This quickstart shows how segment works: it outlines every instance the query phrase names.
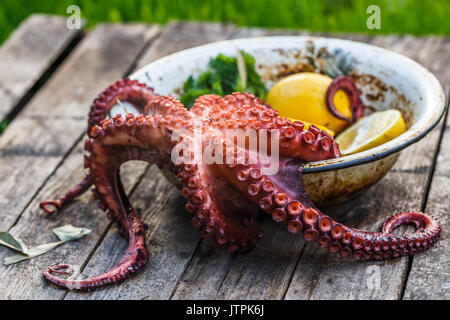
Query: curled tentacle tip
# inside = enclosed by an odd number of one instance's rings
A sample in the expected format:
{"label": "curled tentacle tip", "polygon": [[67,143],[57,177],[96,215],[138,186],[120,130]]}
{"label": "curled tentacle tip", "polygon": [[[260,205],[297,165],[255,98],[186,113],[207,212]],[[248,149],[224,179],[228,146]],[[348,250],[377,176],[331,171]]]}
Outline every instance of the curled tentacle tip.
{"label": "curled tentacle tip", "polygon": [[382,233],[387,234],[392,232],[396,228],[402,225],[410,224],[414,224],[416,227],[416,231],[417,231],[423,228],[431,228],[436,230],[439,235],[441,228],[440,223],[436,219],[425,213],[419,212],[401,212],[396,214],[389,217],[384,223],[382,227]]}
{"label": "curled tentacle tip", "polygon": [[[55,285],[59,287],[64,288],[71,290],[78,290],[83,289],[82,284],[79,280],[71,280],[79,274],[74,272],[75,270],[73,266],[69,264],[61,264],[57,263],[48,267],[43,273],[43,277],[50,282]],[[66,278],[60,278],[59,275],[64,275],[69,277]]]}
{"label": "curled tentacle tip", "polygon": [[40,204],[40,208],[45,212],[50,215],[57,213],[58,213],[61,208],[61,203],[59,200],[55,200],[53,201],[42,201]]}
{"label": "curled tentacle tip", "polygon": [[72,274],[74,270],[72,266],[68,264],[64,264],[56,263],[47,268],[47,269],[44,273],[44,277],[46,273],[47,274],[55,274],[53,273],[59,274],[68,275]]}

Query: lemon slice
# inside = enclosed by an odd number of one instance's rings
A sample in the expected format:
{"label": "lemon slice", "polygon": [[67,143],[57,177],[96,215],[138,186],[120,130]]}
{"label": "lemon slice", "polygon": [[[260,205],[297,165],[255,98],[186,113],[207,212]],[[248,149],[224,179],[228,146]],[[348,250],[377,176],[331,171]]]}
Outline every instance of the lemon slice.
{"label": "lemon slice", "polygon": [[341,154],[343,155],[347,155],[367,150],[385,143],[397,137],[406,131],[406,126],[401,113],[397,110],[392,109],[387,111],[376,112],[368,116],[362,118],[354,124],[342,132],[335,140],[339,143]]}
{"label": "lemon slice", "polygon": [[331,130],[324,126],[312,123],[311,123],[297,119],[291,118],[288,117],[289,120],[293,122],[295,121],[299,121],[305,124],[304,125],[304,130],[308,129],[310,125],[314,125],[319,128],[319,129],[324,131],[329,134],[329,135],[333,137],[335,136],[335,132]]}

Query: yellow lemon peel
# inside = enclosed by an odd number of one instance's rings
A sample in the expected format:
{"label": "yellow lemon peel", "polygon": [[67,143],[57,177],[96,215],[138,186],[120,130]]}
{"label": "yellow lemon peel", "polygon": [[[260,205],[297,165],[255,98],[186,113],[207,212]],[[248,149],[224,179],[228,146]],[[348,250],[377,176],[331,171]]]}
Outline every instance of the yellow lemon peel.
{"label": "yellow lemon peel", "polygon": [[[320,126],[325,127],[337,133],[341,132],[344,128],[348,126],[348,123],[335,117],[329,110],[326,103],[326,92],[333,79],[325,75],[306,72],[291,75],[281,80],[272,87],[267,96],[266,102],[273,107],[278,110],[280,115],[289,118],[299,119]],[[352,113],[350,107],[350,102],[345,92],[339,89],[334,98],[336,109],[342,114],[351,118]]]}

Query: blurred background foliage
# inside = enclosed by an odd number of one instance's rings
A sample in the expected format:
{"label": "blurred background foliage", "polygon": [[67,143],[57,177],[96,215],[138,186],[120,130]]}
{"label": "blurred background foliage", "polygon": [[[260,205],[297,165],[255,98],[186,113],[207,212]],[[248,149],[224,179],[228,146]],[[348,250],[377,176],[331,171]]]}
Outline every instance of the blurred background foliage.
{"label": "blurred background foliage", "polygon": [[[30,14],[39,12],[63,15],[67,15],[66,10],[69,5],[76,4],[81,8],[82,17],[87,21],[87,26],[91,27],[100,22],[127,22],[136,21],[164,23],[172,19],[209,21],[234,23],[240,26],[248,26],[274,28],[307,29],[314,31],[375,33],[408,33],[416,35],[429,34],[450,34],[450,0],[52,0],[0,0],[0,43],[4,40],[17,25]],[[369,15],[365,11],[370,4],[377,4],[381,9],[381,30],[369,30],[366,26],[366,21]]]}

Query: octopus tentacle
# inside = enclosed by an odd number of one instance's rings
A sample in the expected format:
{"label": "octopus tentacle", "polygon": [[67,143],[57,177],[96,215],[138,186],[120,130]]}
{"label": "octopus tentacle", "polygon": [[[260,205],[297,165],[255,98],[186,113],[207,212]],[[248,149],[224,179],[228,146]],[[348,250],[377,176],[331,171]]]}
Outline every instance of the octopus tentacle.
{"label": "octopus tentacle", "polygon": [[141,267],[145,265],[148,259],[148,253],[144,241],[144,227],[138,216],[137,212],[131,208],[126,211],[127,221],[127,225],[129,228],[129,246],[120,262],[114,268],[103,274],[86,279],[75,280],[59,278],[55,273],[60,274],[70,274],[73,269],[70,265],[58,264],[50,266],[43,274],[46,279],[57,286],[73,290],[83,290],[95,288],[122,281],[138,271]]}
{"label": "octopus tentacle", "polygon": [[[124,80],[108,88],[109,92],[95,102],[89,120],[92,127],[85,142],[85,149],[90,155],[85,156],[85,166],[88,171],[85,181],[59,202],[46,202],[41,205],[44,210],[51,211],[50,204],[60,207],[88,188],[91,183],[95,184],[94,196],[121,233],[129,239],[128,249],[118,265],[102,275],[82,280],[61,279],[57,276],[69,274],[74,270],[69,264],[55,264],[43,273],[45,278],[59,286],[74,289],[89,289],[122,280],[139,270],[148,261],[148,253],[145,247],[143,225],[126,195],[119,176],[120,165],[131,160],[143,160],[172,171],[181,185],[181,194],[187,199],[186,210],[192,214],[192,224],[200,229],[202,237],[211,241],[215,246],[233,252],[245,252],[254,247],[262,235],[257,219],[258,211],[268,212],[274,221],[285,223],[289,232],[296,234],[302,232],[304,241],[314,241],[330,252],[359,260],[382,259],[416,253],[427,249],[439,239],[441,230],[438,222],[427,214],[415,212],[400,213],[389,218],[384,224],[381,232],[370,232],[347,227],[333,220],[318,209],[306,194],[302,179],[302,162],[334,158],[340,155],[339,146],[330,135],[312,125],[307,130],[303,123],[278,117],[278,112],[250,93],[234,93],[225,97],[210,95],[199,97],[189,112],[175,97],[156,96],[151,89],[135,82]],[[136,116],[131,112],[124,117],[119,114],[110,119],[105,117],[115,103],[115,97],[134,103],[136,111],[144,113]],[[395,227],[413,222],[417,229],[415,233],[400,235],[392,234]],[[278,170],[275,174],[265,174],[266,162],[276,150],[280,152],[275,159]],[[346,79],[337,79],[343,89],[351,87]],[[353,104],[354,119],[360,117],[360,110]],[[228,129],[239,129],[234,136],[228,136]],[[266,153],[260,149],[263,144],[267,147]],[[201,159],[196,158],[197,151],[201,151]],[[205,158],[209,153],[213,161]],[[256,138],[257,146],[251,143]]]}
{"label": "octopus tentacle", "polygon": [[299,121],[292,121],[282,117],[278,117],[278,112],[267,104],[263,104],[262,100],[249,93],[234,93],[223,98],[215,95],[207,95],[199,97],[191,109],[192,113],[210,118],[211,126],[223,131],[230,129],[255,130],[258,131],[262,129],[269,131],[278,130],[280,135],[280,153],[287,156],[295,157],[300,157],[305,161],[316,161],[338,157],[340,156],[339,146],[329,134],[313,125],[306,129],[304,123]]}
{"label": "octopus tentacle", "polygon": [[[251,93],[237,93],[239,92],[223,97],[212,94],[198,97],[190,111],[197,116],[208,117],[211,121],[223,126],[224,128],[230,126],[225,122],[228,120],[234,120],[236,125],[237,125],[241,128],[250,128],[253,121],[261,121],[268,116],[271,118],[278,115],[278,111],[272,108],[268,105],[264,105],[263,101]],[[241,122],[238,120],[245,120],[245,122]]]}
{"label": "octopus tentacle", "polygon": [[89,289],[121,281],[139,270],[148,261],[148,254],[144,241],[144,227],[136,212],[132,207],[125,193],[121,183],[119,172],[120,166],[124,163],[131,160],[141,160],[156,164],[162,168],[173,169],[170,157],[172,148],[179,140],[172,141],[171,134],[175,129],[189,129],[193,126],[188,121],[192,116],[179,102],[172,97],[155,97],[147,105],[146,116],[129,114],[124,118],[120,114],[111,119],[105,119],[93,127],[85,143],[85,150],[91,154],[86,157],[85,165],[89,171],[88,176],[93,177],[94,188],[94,197],[100,201],[100,207],[106,211],[109,219],[113,221],[121,233],[129,239],[129,246],[124,256],[116,267],[101,275],[87,279],[79,280],[61,279],[54,273],[67,274],[71,268],[66,265],[54,265],[44,272],[44,277],[57,286],[73,289]]}
{"label": "octopus tentacle", "polygon": [[241,194],[219,179],[220,173],[215,166],[206,166],[192,167],[188,165],[180,172],[183,179],[178,180],[184,184],[180,193],[188,199],[186,206],[187,211],[193,214],[192,223],[196,228],[200,229],[202,237],[211,241],[214,246],[226,249],[231,252],[237,251],[242,252],[250,250],[258,241],[262,235],[260,228],[256,221],[258,208],[257,208]]}
{"label": "octopus tentacle", "polygon": [[[99,124],[104,120],[109,118],[109,113],[112,107],[119,104],[130,103],[140,114],[144,113],[145,106],[156,96],[151,88],[144,84],[137,81],[126,78],[111,85],[94,99],[89,112],[87,134],[90,135],[94,126]],[[44,201],[40,203],[40,208],[48,214],[53,214],[58,212],[75,199],[87,191],[92,186],[93,180],[93,176],[86,175],[82,182],[74,187],[58,200]]]}
{"label": "octopus tentacle", "polygon": [[[363,105],[360,99],[358,90],[353,79],[347,76],[337,76],[332,82],[328,88],[326,94],[326,98],[327,106],[329,110],[336,118],[352,123],[356,122],[362,116],[363,112]],[[352,118],[349,118],[341,114],[337,109],[334,103],[334,96],[338,90],[342,90],[346,93],[348,97],[350,102],[350,106],[352,114]]]}
{"label": "octopus tentacle", "polygon": [[[239,179],[231,179],[232,183],[240,190],[248,189],[248,195],[252,197],[253,202],[258,204],[261,209],[271,215],[274,221],[286,223],[288,231],[294,234],[303,233],[303,239],[308,242],[315,241],[322,248],[326,249],[332,253],[338,253],[343,257],[352,257],[357,260],[379,260],[406,255],[411,255],[429,248],[439,239],[441,231],[439,223],[427,214],[418,212],[399,213],[388,218],[384,224],[381,232],[370,232],[347,227],[335,221],[320,211],[312,202],[306,193],[303,186],[301,171],[302,166],[298,161],[286,160],[278,174],[271,176],[256,175],[258,179],[250,179],[246,181]],[[416,232],[403,235],[396,235],[391,232],[398,226],[414,222],[417,228]],[[250,171],[249,177],[254,176],[251,171],[260,170],[255,165]],[[239,169],[230,169],[238,176]],[[231,174],[226,176],[234,177]]]}
{"label": "octopus tentacle", "polygon": [[[193,214],[192,223],[196,228],[200,229],[202,237],[211,241],[214,246],[226,249],[231,252],[237,251],[242,252],[251,250],[261,237],[262,233],[256,221],[258,208],[250,201],[222,179],[221,165],[203,163],[201,164],[183,164],[176,166],[178,180],[182,186],[181,193],[188,201],[186,205],[186,210]],[[215,144],[223,146],[224,140],[216,137],[217,138],[205,142],[205,145],[211,145]]]}
{"label": "octopus tentacle", "polygon": [[[150,160],[143,151],[139,149],[139,141],[132,135],[126,133],[135,130],[135,126],[127,127],[122,125],[108,124],[105,130],[98,126],[94,127],[91,134],[92,138],[88,138],[86,144],[91,154],[88,165],[96,187],[94,193],[101,202],[103,209],[108,210],[108,217],[119,227],[119,231],[129,238],[129,245],[122,260],[113,268],[104,274],[87,279],[75,280],[58,278],[54,270],[65,270],[59,273],[69,273],[66,266],[57,264],[46,270],[43,274],[46,279],[58,286],[73,289],[88,289],[120,281],[139,270],[148,261],[148,253],[145,247],[144,238],[144,227],[136,212],[131,206],[123,190],[118,172],[122,163],[131,160]],[[122,142],[123,136],[128,136],[133,142],[128,144]],[[118,118],[116,118],[117,123],[121,123]]]}
{"label": "octopus tentacle", "polygon": [[[121,103],[129,103],[137,110],[138,114],[143,114],[145,106],[156,96],[154,93],[153,89],[144,84],[137,81],[126,78],[127,79],[120,80],[111,85],[94,99],[89,112],[87,134],[89,135],[93,127],[105,119],[110,117],[109,114],[111,108]],[[127,114],[131,112],[127,110],[126,112],[120,112]],[[126,105],[122,107],[126,109]]]}
{"label": "octopus tentacle", "polygon": [[300,158],[305,161],[316,161],[339,157],[340,153],[339,147],[338,145],[329,134],[313,125],[311,125],[305,131],[303,122],[297,121],[293,123],[287,120],[284,125],[279,125],[280,133],[280,154],[295,158]]}
{"label": "octopus tentacle", "polygon": [[[394,227],[385,227],[382,233],[372,233],[346,227],[334,221],[319,210],[308,197],[303,187],[300,161],[312,161],[332,158],[340,156],[339,146],[330,135],[314,126],[304,129],[304,124],[298,121],[292,122],[287,119],[279,117],[272,109],[250,94],[237,93],[222,98],[212,95],[200,97],[191,109],[193,113],[211,118],[211,126],[222,131],[239,128],[259,130],[266,128],[270,134],[271,129],[278,129],[280,133],[280,172],[272,176],[261,175],[261,164],[249,165],[217,165],[222,174],[237,189],[258,205],[260,209],[269,213],[275,221],[286,223],[289,231],[293,233],[304,232],[304,239],[308,241],[318,241],[321,247],[331,246],[330,252],[339,252],[343,257],[355,251],[354,259],[360,258],[358,242],[363,241],[366,249],[364,257],[376,259],[389,258],[389,252],[385,252],[381,255],[367,249],[371,243],[391,243],[391,250],[398,243],[402,244],[422,241],[421,248],[426,249],[439,238],[440,228],[436,220],[423,213],[403,213],[391,217],[386,225]],[[391,233],[396,226],[409,222],[425,227],[412,234],[397,236]],[[402,254],[414,254],[418,248],[408,250],[403,247]],[[337,235],[338,239],[333,238],[334,232],[339,232],[346,236]],[[398,256],[400,251],[392,252],[392,256]],[[340,84],[345,83],[346,79],[338,79]]]}
{"label": "octopus tentacle", "polygon": [[62,197],[58,200],[48,201],[42,201],[40,204],[40,208],[48,214],[54,214],[58,212],[73,201],[77,197],[84,193],[89,189],[93,182],[93,175],[86,175],[82,182],[70,190]]}

